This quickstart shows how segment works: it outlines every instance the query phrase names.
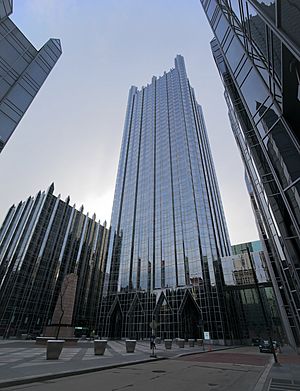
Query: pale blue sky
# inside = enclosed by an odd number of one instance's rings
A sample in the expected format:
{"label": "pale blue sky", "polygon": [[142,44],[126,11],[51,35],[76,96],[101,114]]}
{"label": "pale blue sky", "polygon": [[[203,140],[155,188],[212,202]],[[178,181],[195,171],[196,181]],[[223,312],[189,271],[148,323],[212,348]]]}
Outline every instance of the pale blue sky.
{"label": "pale blue sky", "polygon": [[152,75],[159,75],[173,66],[176,54],[182,54],[185,58],[188,75],[199,102],[203,108],[232,244],[257,239],[257,233],[244,180],[244,172],[240,156],[230,128],[223,93],[223,88],[211,55],[209,43],[212,34],[198,0],[14,0],[14,12],[11,18],[38,49],[50,37],[62,39],[63,54],[0,156],[0,175],[1,191],[0,220],[2,221],[10,205],[35,194],[38,190],[47,188],[51,182],[55,182],[55,194],[61,193],[63,197],[71,196],[71,201],[79,207],[84,204],[86,212],[95,213],[101,221],[110,218],[120,146],[129,87],[133,85],[140,87],[151,81]]}

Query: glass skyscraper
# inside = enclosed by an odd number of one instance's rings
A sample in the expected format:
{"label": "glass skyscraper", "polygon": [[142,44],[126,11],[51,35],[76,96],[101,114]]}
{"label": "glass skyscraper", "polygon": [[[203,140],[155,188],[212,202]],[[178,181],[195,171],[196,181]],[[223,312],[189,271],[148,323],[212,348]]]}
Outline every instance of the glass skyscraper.
{"label": "glass skyscraper", "polygon": [[291,332],[287,332],[289,341],[293,346],[300,345],[300,186],[300,146],[299,142],[300,108],[300,16],[299,0],[201,0],[203,7],[215,36],[211,44],[213,54],[225,88],[225,96],[229,111],[229,115],[233,131],[243,159],[257,205],[272,254],[273,284],[278,286]]}
{"label": "glass skyscraper", "polygon": [[13,0],[0,0],[0,153],[6,144],[47,77],[56,63],[62,52],[59,39],[51,39],[39,50],[36,49],[11,20],[9,16],[12,12],[13,4]]}
{"label": "glass skyscraper", "polygon": [[139,90],[134,86],[130,89],[118,170],[112,214],[111,231],[99,327],[100,333],[109,337],[148,337],[153,332],[160,337],[203,337],[203,331],[209,331],[211,339],[222,340],[229,338],[226,315],[223,299],[223,283],[220,258],[231,253],[230,244],[215,172],[201,106],[197,103],[193,89],[188,80],[183,57],[179,55],[175,59],[175,67],[160,77],[153,77],[151,83]]}
{"label": "glass skyscraper", "polygon": [[91,217],[83,212],[83,206],[78,211],[75,205],[70,205],[70,196],[64,201],[61,197],[53,195],[54,187],[53,183],[47,191],[40,192],[34,197],[30,197],[25,201],[11,207],[0,229],[0,335],[5,337],[27,333],[35,335],[45,332],[45,327],[51,323],[55,307],[64,278],[73,272],[77,277],[75,288],[74,306],[72,326],[78,326],[90,331],[95,330],[99,307],[102,276],[104,269],[108,242],[109,230],[98,222],[95,215]]}

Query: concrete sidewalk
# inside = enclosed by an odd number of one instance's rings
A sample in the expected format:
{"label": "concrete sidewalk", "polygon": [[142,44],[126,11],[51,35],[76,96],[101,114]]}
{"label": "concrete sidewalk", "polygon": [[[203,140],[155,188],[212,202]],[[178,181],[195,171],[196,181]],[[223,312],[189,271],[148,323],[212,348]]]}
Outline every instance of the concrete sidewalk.
{"label": "concrete sidewalk", "polygon": [[[33,383],[96,372],[112,370],[118,368],[148,363],[166,359],[178,359],[182,357],[185,362],[191,362],[195,365],[202,365],[206,363],[213,363],[214,368],[230,366],[242,370],[248,366],[257,378],[253,391],[300,391],[300,357],[288,347],[284,347],[278,355],[279,365],[274,365],[272,355],[265,353],[260,353],[252,347],[232,347],[212,346],[212,354],[205,355],[202,347],[192,347],[178,348],[174,342],[172,350],[165,350],[163,343],[158,345],[156,350],[157,358],[150,358],[149,341],[138,341],[135,353],[131,354],[126,353],[125,341],[109,341],[107,349],[104,356],[94,356],[93,342],[79,342],[77,346],[64,348],[59,361],[46,361],[46,348],[38,345],[31,341],[0,341],[0,388],[15,386],[21,386],[22,384]],[[207,345],[204,351],[208,351]],[[264,366],[263,370],[259,369]]]}
{"label": "concrete sidewalk", "polygon": [[270,358],[269,354],[261,354],[256,347],[242,347],[191,355],[169,360],[155,361],[120,367],[113,368],[86,374],[59,378],[46,381],[36,381],[28,385],[17,385],[4,389],[8,391],[20,391],[28,388],[33,391],[64,391],[68,390],[77,391],[94,391],[100,389],[104,391],[120,390],[145,391],[189,391],[193,390],[210,391],[214,390],[239,391],[252,391],[263,373]]}
{"label": "concrete sidewalk", "polygon": [[300,355],[295,352],[288,346],[284,346],[281,351],[277,356],[278,360],[278,364],[273,364],[271,367],[265,383],[262,391],[279,391],[283,390],[288,391],[300,391]]}
{"label": "concrete sidewalk", "polygon": [[[92,372],[117,367],[130,365],[152,361],[178,357],[184,355],[204,352],[202,347],[190,347],[180,348],[174,343],[171,350],[166,350],[163,344],[157,345],[156,354],[158,358],[151,358],[150,355],[149,341],[138,341],[136,347],[135,353],[126,353],[125,341],[109,341],[104,356],[94,356],[93,342],[79,342],[76,346],[64,348],[58,361],[46,360],[46,347],[38,345],[33,341],[5,341],[0,341],[0,388],[6,387],[12,385],[30,383],[40,380],[44,380]],[[211,346],[211,350],[216,350],[225,349],[222,346]],[[205,346],[206,352],[209,348]],[[231,347],[225,347],[226,350]]]}

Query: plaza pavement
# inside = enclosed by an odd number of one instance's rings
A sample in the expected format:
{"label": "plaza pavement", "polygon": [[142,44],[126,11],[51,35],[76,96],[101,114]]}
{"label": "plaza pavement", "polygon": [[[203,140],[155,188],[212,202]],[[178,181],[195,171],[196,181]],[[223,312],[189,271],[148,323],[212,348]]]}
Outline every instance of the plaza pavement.
{"label": "plaza pavement", "polygon": [[259,354],[257,347],[243,347],[229,350],[213,351],[206,353],[198,353],[179,357],[175,355],[168,360],[155,361],[140,363],[128,366],[118,367],[81,375],[41,381],[26,385],[16,385],[2,390],[5,391],[17,391],[27,389],[34,391],[64,391],[68,390],[77,391],[92,391],[96,390],[107,391],[142,391],[191,391],[195,390],[208,391],[263,391],[259,382],[261,377],[268,371],[271,366],[272,357],[268,354]]}
{"label": "plaza pavement", "polygon": [[[125,341],[109,341],[104,356],[94,356],[93,342],[85,341],[79,341],[77,345],[70,347],[65,347],[62,352],[59,360],[46,360],[46,346],[36,345],[34,341],[4,340],[0,342],[0,388],[12,384],[30,383],[38,379],[49,379],[57,377],[69,376],[72,374],[81,374],[111,368],[117,366],[121,366],[175,357],[184,354],[191,354],[204,351],[202,347],[190,347],[178,348],[174,342],[171,350],[166,350],[163,344],[157,344],[156,354],[157,358],[150,357],[151,352],[149,346],[149,341],[138,341],[134,353],[126,353]],[[210,349],[225,349],[221,346],[211,346]],[[204,346],[204,350],[208,351],[208,346]]]}
{"label": "plaza pavement", "polygon": [[[93,390],[96,383],[105,381],[105,386],[102,390],[116,390],[123,387],[128,379],[131,391],[140,390],[140,383],[145,375],[143,391],[155,389],[156,378],[161,380],[164,387],[156,390],[183,390],[189,385],[189,390],[198,389],[197,380],[201,383],[201,390],[260,391],[300,391],[300,356],[285,346],[278,355],[279,365],[274,365],[272,354],[260,354],[257,347],[232,347],[212,346],[212,350],[208,352],[208,346],[205,346],[205,353],[202,347],[191,347],[178,348],[174,343],[172,349],[166,351],[163,344],[158,344],[156,350],[157,358],[150,358],[149,341],[138,341],[135,353],[127,354],[124,341],[109,341],[106,351],[104,356],[94,356],[93,342],[81,341],[75,346],[64,348],[59,361],[46,361],[46,347],[37,345],[32,341],[14,341],[0,341],[0,388],[10,390],[21,390],[27,383],[32,383],[33,391],[57,391],[67,389],[77,390],[84,380],[89,380],[85,391]],[[138,375],[133,381],[132,374]],[[55,384],[55,388],[51,387],[50,383]],[[187,386],[183,387],[183,379]],[[111,380],[111,374],[115,374]]]}

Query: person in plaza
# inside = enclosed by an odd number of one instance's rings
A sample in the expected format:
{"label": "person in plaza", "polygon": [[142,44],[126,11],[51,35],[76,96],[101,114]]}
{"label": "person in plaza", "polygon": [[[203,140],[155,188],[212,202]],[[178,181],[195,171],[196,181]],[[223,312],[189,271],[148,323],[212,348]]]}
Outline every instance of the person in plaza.
{"label": "person in plaza", "polygon": [[151,335],[150,340],[150,349],[154,349],[153,350],[156,348],[155,341],[155,336],[153,335]]}

